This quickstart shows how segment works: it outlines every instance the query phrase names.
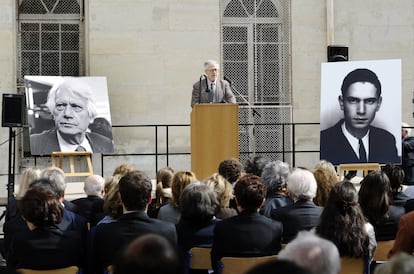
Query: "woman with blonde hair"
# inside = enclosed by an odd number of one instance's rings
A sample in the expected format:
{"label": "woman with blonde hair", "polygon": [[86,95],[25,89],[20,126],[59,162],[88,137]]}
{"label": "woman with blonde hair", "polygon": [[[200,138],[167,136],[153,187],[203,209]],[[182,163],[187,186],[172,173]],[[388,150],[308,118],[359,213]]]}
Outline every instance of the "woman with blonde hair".
{"label": "woman with blonde hair", "polygon": [[217,173],[214,173],[205,180],[205,183],[212,188],[216,195],[220,205],[220,207],[216,217],[220,219],[225,219],[237,215],[236,209],[230,207],[230,200],[234,198],[233,192],[233,188],[231,185],[224,177]]}
{"label": "woman with blonde hair", "polygon": [[317,184],[317,193],[314,199],[315,204],[321,206],[325,206],[328,200],[330,193],[332,189],[338,182],[338,177],[335,168],[332,163],[325,160],[320,160],[317,164],[314,169],[313,174],[316,180]]}
{"label": "woman with blonde hair", "polygon": [[160,207],[159,213],[157,218],[161,220],[168,221],[177,224],[181,216],[180,205],[181,194],[186,186],[195,181],[197,181],[196,177],[194,173],[190,171],[179,171],[174,174],[172,181],[171,187],[172,195],[171,200],[166,204]]}

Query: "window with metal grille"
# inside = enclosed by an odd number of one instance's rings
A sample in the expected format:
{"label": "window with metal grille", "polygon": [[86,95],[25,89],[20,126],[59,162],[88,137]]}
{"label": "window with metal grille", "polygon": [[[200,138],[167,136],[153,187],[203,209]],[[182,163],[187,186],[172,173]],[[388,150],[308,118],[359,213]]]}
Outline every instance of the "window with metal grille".
{"label": "window with metal grille", "polygon": [[23,83],[23,79],[25,75],[52,75],[79,76],[83,74],[83,54],[81,45],[83,41],[83,0],[22,0],[19,2],[18,19],[19,28],[18,31],[18,84]]}
{"label": "window with metal grille", "polygon": [[281,123],[290,123],[292,115],[290,81],[290,1],[274,0],[222,0],[221,4],[222,18],[221,24],[222,44],[222,72],[227,78],[232,79],[233,89],[240,107],[239,113],[240,133],[240,157],[243,162],[252,154],[262,154],[274,159],[280,159],[281,152],[290,149],[290,130],[277,125]]}
{"label": "window with metal grille", "polygon": [[[24,75],[65,76],[80,76],[84,75],[84,50],[83,46],[84,38],[84,31],[83,14],[84,0],[18,0],[18,7],[17,58],[17,80],[18,92],[24,93]],[[24,127],[22,144],[24,156],[30,156],[29,133],[27,128]]]}

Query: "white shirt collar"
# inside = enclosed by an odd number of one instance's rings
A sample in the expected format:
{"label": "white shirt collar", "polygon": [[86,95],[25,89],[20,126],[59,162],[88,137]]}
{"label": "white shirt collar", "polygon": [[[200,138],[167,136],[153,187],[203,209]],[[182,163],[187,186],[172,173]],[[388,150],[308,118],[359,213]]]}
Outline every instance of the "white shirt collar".
{"label": "white shirt collar", "polygon": [[[345,126],[345,122],[343,122],[341,126],[342,132],[348,141],[352,148],[355,153],[358,157],[359,159],[359,139],[354,137],[351,133],[348,132]],[[369,131],[370,133],[369,129],[367,133],[362,139],[362,141],[364,145],[367,155],[366,156],[368,160],[369,158]]]}
{"label": "white shirt collar", "polygon": [[85,134],[85,137],[82,143],[80,144],[71,144],[66,142],[61,136],[58,130],[57,132],[57,136],[59,144],[59,146],[61,151],[75,151],[78,146],[80,145],[84,147],[86,151],[88,151],[93,152],[90,144]]}

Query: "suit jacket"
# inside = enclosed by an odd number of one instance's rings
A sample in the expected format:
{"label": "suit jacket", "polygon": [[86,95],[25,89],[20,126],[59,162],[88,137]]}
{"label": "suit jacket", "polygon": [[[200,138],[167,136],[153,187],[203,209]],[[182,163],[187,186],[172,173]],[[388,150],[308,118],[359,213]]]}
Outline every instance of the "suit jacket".
{"label": "suit jacket", "polygon": [[400,206],[390,205],[388,212],[388,218],[381,223],[379,224],[373,224],[375,235],[377,241],[383,241],[394,240],[396,236],[398,229],[399,219],[400,221],[401,216],[405,214],[405,210],[404,207]]}
{"label": "suit jacket", "polygon": [[79,211],[79,215],[80,215],[86,219],[91,225],[91,226],[95,226],[97,222],[103,218],[104,217],[103,208],[103,200],[101,197],[97,196],[89,195],[89,196],[72,200],[72,203],[76,205],[78,207]]}
{"label": "suit jacket", "polygon": [[405,184],[410,184],[410,185],[414,184],[414,137],[410,136],[408,136],[402,140],[402,167],[403,169],[405,174],[404,181]]}
{"label": "suit jacket", "polygon": [[399,223],[398,231],[395,239],[394,244],[388,255],[389,257],[400,252],[405,252],[411,255],[414,251],[414,212],[409,212],[401,217]]}
{"label": "suit jacket", "polygon": [[271,217],[276,220],[281,222],[283,225],[283,242],[287,243],[295,237],[299,231],[304,230],[310,230],[318,225],[320,221],[320,216],[324,208],[316,205],[310,200],[298,200],[296,203],[283,207],[272,210]]}
{"label": "suit jacket", "polygon": [[[55,152],[61,151],[57,137],[57,130],[55,127],[54,129],[48,130],[41,133],[35,134],[31,134],[30,137],[31,155],[46,155]],[[87,132],[86,137],[88,140],[94,153],[108,153],[113,152],[113,145],[112,140],[102,135],[95,133],[91,132]]]}
{"label": "suit jacket", "polygon": [[[329,161],[335,165],[346,163],[360,163],[360,161],[346,138],[342,132],[341,126],[344,121],[342,118],[336,125],[321,132],[320,147],[320,158]],[[369,157],[368,162],[375,163],[400,163],[401,159],[397,154],[396,144],[394,136],[387,131],[376,127],[370,126],[369,141]]]}
{"label": "suit jacket", "polygon": [[18,232],[11,243],[11,247],[7,262],[8,266],[15,268],[46,269],[50,269],[67,267],[72,265],[81,266],[81,259],[84,253],[83,245],[80,233],[76,231],[63,231],[53,225],[49,227],[41,228],[37,228],[32,231],[27,230]]}
{"label": "suit jacket", "polygon": [[276,254],[281,250],[282,232],[282,224],[279,222],[271,219],[259,214],[258,212],[247,212],[243,211],[238,215],[218,222],[215,227],[211,254],[212,266],[216,270],[218,261],[225,256],[238,256],[242,257],[251,256],[263,256]]}
{"label": "suit jacket", "polygon": [[[216,93],[217,103],[231,103],[236,104],[236,99],[232,91],[229,83],[225,80],[217,80]],[[201,80],[201,92],[200,89],[200,82],[198,81],[194,83],[192,92],[191,107],[198,103],[210,103],[209,98],[209,94],[210,92],[207,86],[207,80]]]}
{"label": "suit jacket", "polygon": [[[23,219],[19,211],[18,210],[15,217],[11,219],[6,221],[3,226],[4,238],[3,251],[2,249],[3,256],[8,257],[8,253],[10,252],[11,244],[17,233],[28,233],[29,231],[26,223]],[[87,227],[85,219],[78,215],[70,211],[65,208],[63,214],[62,221],[55,226],[62,231],[76,231],[82,237],[82,241],[86,242],[87,232]]]}
{"label": "suit jacket", "polygon": [[217,222],[222,221],[219,219],[213,219],[210,223],[200,226],[195,225],[181,218],[178,224],[176,224],[177,237],[178,245],[183,252],[189,251],[192,247],[211,247],[213,242],[214,229]]}
{"label": "suit jacket", "polygon": [[177,243],[175,224],[151,218],[144,211],[136,211],[124,214],[115,222],[97,225],[93,241],[93,258],[94,268],[96,273],[102,273],[102,270],[109,265],[113,264],[120,251],[135,238],[144,234],[153,233],[161,235],[175,243]]}

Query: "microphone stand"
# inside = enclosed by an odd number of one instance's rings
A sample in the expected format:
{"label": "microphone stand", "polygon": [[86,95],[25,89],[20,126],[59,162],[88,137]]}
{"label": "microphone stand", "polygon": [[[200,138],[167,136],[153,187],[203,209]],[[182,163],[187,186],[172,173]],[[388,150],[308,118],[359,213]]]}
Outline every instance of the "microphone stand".
{"label": "microphone stand", "polygon": [[256,144],[255,125],[255,118],[254,120],[255,113],[258,117],[262,117],[261,116],[253,107],[242,95],[232,84],[232,81],[225,76],[223,77],[228,83],[229,81],[230,88],[236,92],[242,99],[246,104],[248,108],[249,109],[251,110],[253,115],[252,128],[253,141],[252,150],[254,156],[255,154],[256,148]]}

